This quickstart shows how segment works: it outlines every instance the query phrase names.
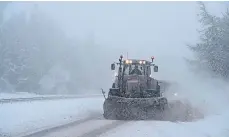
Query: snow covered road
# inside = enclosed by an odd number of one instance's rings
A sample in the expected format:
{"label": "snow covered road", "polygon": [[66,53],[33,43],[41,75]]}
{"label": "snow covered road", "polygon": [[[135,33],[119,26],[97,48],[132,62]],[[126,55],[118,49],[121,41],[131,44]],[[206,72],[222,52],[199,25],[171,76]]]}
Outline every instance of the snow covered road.
{"label": "snow covered road", "polygon": [[191,137],[229,137],[229,128],[228,124],[229,118],[229,111],[225,111],[217,115],[210,115],[198,121],[186,123],[184,122],[155,121],[127,121],[105,120],[102,116],[102,110],[103,98],[84,98],[80,99],[59,100],[36,102],[24,102],[12,104],[4,104],[0,105],[0,132],[2,136],[4,135],[12,137],[66,137],[115,137],[119,136],[124,137]]}
{"label": "snow covered road", "polygon": [[[222,126],[223,119],[212,118],[204,120],[198,122],[186,123],[179,123],[156,121],[122,121],[110,120],[106,120],[102,118],[95,118],[81,122],[71,127],[61,129],[50,133],[46,132],[46,133],[43,137],[119,137],[117,136],[126,137],[215,137],[213,136],[228,137],[228,129],[226,129],[227,125]],[[208,120],[211,120],[210,124]],[[24,137],[30,137],[29,135]],[[41,137],[39,136],[33,136],[36,137]]]}
{"label": "snow covered road", "polygon": [[114,129],[117,127],[119,127],[128,123],[129,122],[124,121],[108,120],[106,120],[102,118],[98,118],[98,119],[89,120],[72,127],[65,129],[54,132],[49,133],[42,137],[95,137],[101,135],[107,131]]}
{"label": "snow covered road", "polygon": [[78,120],[84,118],[102,111],[102,106],[103,98],[80,98],[76,99],[60,100],[55,100],[35,102],[25,102],[9,104],[0,104],[0,134],[9,136],[13,136],[18,137],[18,135],[25,134],[30,133],[28,132],[38,131],[42,129],[49,128],[57,125],[64,124],[69,122]]}

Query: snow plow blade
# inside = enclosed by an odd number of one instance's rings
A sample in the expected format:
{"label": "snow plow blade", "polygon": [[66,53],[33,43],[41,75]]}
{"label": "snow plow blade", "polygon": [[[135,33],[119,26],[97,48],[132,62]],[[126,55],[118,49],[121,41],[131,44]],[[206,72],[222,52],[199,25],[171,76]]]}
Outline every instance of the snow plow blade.
{"label": "snow plow blade", "polygon": [[135,119],[137,120],[154,119],[158,119],[158,120],[163,118],[163,114],[162,114],[165,109],[167,109],[167,100],[164,98],[129,98],[115,97],[111,97],[106,99],[103,106],[104,112],[104,118],[108,119],[117,120],[131,120]]}
{"label": "snow plow blade", "polygon": [[193,109],[192,109],[190,105],[182,103],[181,101],[175,101],[168,103],[166,99],[164,98],[129,98],[111,97],[106,99],[103,106],[104,111],[104,115],[103,113],[105,119],[116,120],[150,120],[171,121],[192,121],[195,119],[202,118],[202,115]]}

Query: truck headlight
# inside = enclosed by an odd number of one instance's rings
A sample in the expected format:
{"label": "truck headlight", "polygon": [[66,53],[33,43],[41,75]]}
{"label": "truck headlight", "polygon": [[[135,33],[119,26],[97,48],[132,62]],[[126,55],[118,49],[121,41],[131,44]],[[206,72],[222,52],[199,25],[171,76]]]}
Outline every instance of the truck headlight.
{"label": "truck headlight", "polygon": [[174,96],[178,96],[178,94],[176,93],[174,93]]}

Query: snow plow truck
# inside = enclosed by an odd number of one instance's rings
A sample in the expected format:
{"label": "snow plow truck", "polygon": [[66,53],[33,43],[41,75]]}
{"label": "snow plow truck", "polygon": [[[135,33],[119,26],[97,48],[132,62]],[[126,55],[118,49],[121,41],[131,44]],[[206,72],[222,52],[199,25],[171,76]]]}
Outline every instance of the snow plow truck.
{"label": "snow plow truck", "polygon": [[123,60],[123,56],[120,55],[119,62],[111,64],[111,70],[115,71],[116,66],[118,66],[117,73],[115,80],[112,86],[109,90],[107,98],[105,97],[105,93],[102,88],[102,92],[105,98],[103,106],[104,113],[103,114],[104,118],[109,119],[117,120],[140,119],[163,119],[164,110],[168,107],[168,103],[167,98],[163,97],[159,81],[151,77],[151,70],[153,66],[153,72],[158,72],[158,66],[154,64],[154,57],[151,58],[151,61],[134,59],[129,59]]}
{"label": "snow plow truck", "polygon": [[[154,72],[158,72],[158,66],[154,64],[154,57],[151,57],[151,61],[135,59],[127,59],[123,60],[122,54],[119,59],[119,62],[111,64],[111,70],[115,71],[116,69],[117,74],[111,88],[110,88],[106,98],[103,88],[102,90],[105,100],[103,106],[103,115],[105,119],[116,120],[141,120],[150,119],[168,121],[192,121],[196,119],[199,119],[204,117],[203,113],[198,109],[193,108],[187,101],[175,100],[168,102],[167,98],[163,94],[166,89],[166,93],[170,87],[172,83],[155,79],[156,78],[151,77],[152,67]],[[118,66],[118,69],[115,67]]]}

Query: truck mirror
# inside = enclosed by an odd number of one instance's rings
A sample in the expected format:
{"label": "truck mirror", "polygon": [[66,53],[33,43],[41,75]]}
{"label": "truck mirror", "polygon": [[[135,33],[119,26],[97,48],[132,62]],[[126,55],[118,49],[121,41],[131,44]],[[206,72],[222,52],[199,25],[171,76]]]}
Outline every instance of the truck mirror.
{"label": "truck mirror", "polygon": [[111,70],[115,70],[115,64],[113,64],[115,63],[111,64]]}
{"label": "truck mirror", "polygon": [[154,68],[154,72],[158,72],[158,66],[155,65]]}
{"label": "truck mirror", "polygon": [[151,57],[152,63],[154,60],[154,56]]}

